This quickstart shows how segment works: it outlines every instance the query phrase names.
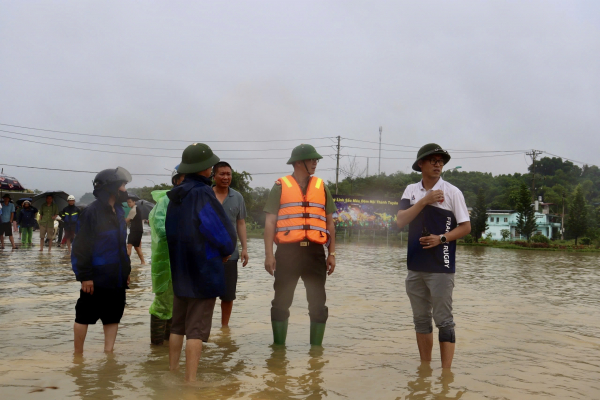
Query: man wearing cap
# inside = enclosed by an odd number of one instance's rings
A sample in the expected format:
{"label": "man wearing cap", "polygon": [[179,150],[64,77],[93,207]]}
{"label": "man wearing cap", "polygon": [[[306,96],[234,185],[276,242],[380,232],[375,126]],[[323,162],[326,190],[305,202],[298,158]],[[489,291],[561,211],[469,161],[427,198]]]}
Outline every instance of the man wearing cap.
{"label": "man wearing cap", "polygon": [[[293,165],[294,173],[277,180],[270,193],[264,209],[266,215],[264,239],[265,247],[265,270],[275,277],[274,287],[275,293],[272,303],[271,316],[274,344],[285,345],[288,325],[289,311],[298,279],[302,277],[307,293],[310,322],[310,344],[321,347],[328,315],[325,287],[326,277],[333,273],[336,265],[335,256],[335,229],[332,215],[337,209],[330,193],[322,179],[313,176],[321,157],[312,145],[302,144],[293,149],[291,157],[286,164]],[[273,256],[273,243],[277,244],[277,253]],[[324,247],[328,247],[328,256],[326,257]]]}
{"label": "man wearing cap", "polygon": [[234,251],[236,243],[236,232],[225,211],[213,192],[210,179],[212,166],[220,161],[207,144],[195,143],[184,150],[178,172],[186,174],[182,183],[168,192],[169,202],[165,224],[174,294],[173,311],[169,349],[170,370],[178,369],[184,334],[186,338],[186,366],[185,377],[186,381],[195,381],[203,343],[209,339],[216,297],[226,294],[224,270],[223,264]]}
{"label": "man wearing cap", "polygon": [[39,251],[43,251],[44,247],[44,242],[46,235],[48,239],[48,251],[51,252],[52,243],[54,235],[54,222],[58,215],[58,209],[57,205],[53,201],[53,197],[50,193],[46,197],[46,203],[41,206],[39,210],[39,214],[40,242],[40,247]]}
{"label": "man wearing cap", "polygon": [[452,157],[437,144],[431,143],[420,148],[413,169],[422,173],[422,181],[408,185],[402,197],[397,219],[397,226],[402,228],[409,223],[406,288],[413,312],[413,318],[420,357],[422,362],[430,362],[433,345],[433,335],[432,318],[438,328],[442,368],[451,368],[455,346],[455,335],[452,311],[452,293],[454,285],[456,241],[469,233],[471,229],[470,219],[463,194],[458,188],[442,180],[441,175],[443,167]]}
{"label": "man wearing cap", "polygon": [[0,228],[1,248],[5,248],[4,247],[5,236],[9,238],[13,249],[16,249],[12,232],[12,224],[15,219],[15,205],[11,201],[10,195],[4,193],[3,198],[2,210],[2,214],[0,214]]}

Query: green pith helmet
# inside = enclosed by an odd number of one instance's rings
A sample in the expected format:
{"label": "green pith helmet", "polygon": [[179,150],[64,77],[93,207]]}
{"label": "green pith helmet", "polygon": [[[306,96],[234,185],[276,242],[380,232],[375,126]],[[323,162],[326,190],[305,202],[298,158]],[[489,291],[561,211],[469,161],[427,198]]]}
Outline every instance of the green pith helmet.
{"label": "green pith helmet", "polygon": [[446,164],[450,161],[451,157],[447,151],[442,149],[441,146],[434,143],[430,143],[421,147],[418,152],[417,159],[412,166],[413,170],[421,172],[421,168],[418,165],[418,161],[430,155],[436,154],[441,155],[444,160],[444,164]]}
{"label": "green pith helmet", "polygon": [[292,164],[297,161],[300,161],[314,159],[322,159],[323,157],[317,153],[316,149],[311,145],[305,144],[301,144],[292,150],[291,158],[287,162],[287,164]]}
{"label": "green pith helmet", "polygon": [[190,145],[183,151],[182,160],[177,170],[180,173],[191,174],[203,171],[211,167],[221,160],[214,154],[208,145],[201,143],[195,143]]}

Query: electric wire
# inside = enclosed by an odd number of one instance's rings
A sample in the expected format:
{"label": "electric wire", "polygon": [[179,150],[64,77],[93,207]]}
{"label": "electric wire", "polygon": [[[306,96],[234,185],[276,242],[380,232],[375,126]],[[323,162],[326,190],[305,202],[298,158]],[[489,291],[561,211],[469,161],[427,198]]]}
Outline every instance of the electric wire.
{"label": "electric wire", "polygon": [[[194,143],[199,142],[193,140],[171,139],[160,139],[140,137],[133,137],[117,136],[93,134],[87,134],[81,133],[47,129],[0,123],[1,126],[7,126],[25,129],[36,130],[40,131],[58,133],[82,136],[110,138],[114,139],[135,140],[157,141],[164,142],[173,142]],[[299,141],[318,140],[331,139],[331,137],[315,137],[311,138],[283,139],[255,140],[213,140],[209,141],[203,140],[202,143],[237,143],[241,142],[246,143],[254,143],[277,142]]]}
{"label": "electric wire", "polygon": [[[0,164],[0,165],[4,166],[22,168],[43,170],[56,171],[60,172],[64,172],[85,173],[96,174],[100,171],[89,171],[68,169],[64,169],[44,167],[37,167],[20,165],[6,164]],[[137,173],[131,173],[131,175],[136,176],[162,176],[169,177],[172,175],[170,174]],[[251,175],[261,175],[284,174],[289,174],[289,170],[285,172],[268,172],[248,173]],[[321,171],[328,171],[335,170],[335,168],[328,168],[324,169],[318,169]]]}
{"label": "electric wire", "polygon": [[[261,151],[286,151],[293,150],[293,148],[280,148],[276,149],[211,149],[214,151],[224,152]],[[96,145],[123,148],[123,145],[117,144],[100,143],[92,142],[80,141],[69,139],[68,140],[69,143],[78,143]],[[185,149],[181,148],[172,148],[150,147],[141,146],[135,145],[135,149],[148,149],[166,151],[179,151],[181,152]],[[27,134],[12,131],[4,130],[0,129],[0,132],[10,133],[22,136],[39,138],[44,139],[49,139],[48,137],[39,135]],[[322,146],[315,146],[315,148],[329,148],[332,146],[326,145]],[[16,140],[18,138],[12,138]]]}
{"label": "electric wire", "polygon": [[[161,158],[180,159],[182,156],[171,156],[161,155],[145,154],[124,152],[120,152],[105,150],[84,148],[51,143],[28,140],[28,139],[15,138],[3,135],[0,135],[0,137],[9,139],[14,140],[51,146],[63,148],[96,152],[122,155]],[[261,157],[239,158],[228,158],[230,160],[281,160],[288,159],[288,157]]]}

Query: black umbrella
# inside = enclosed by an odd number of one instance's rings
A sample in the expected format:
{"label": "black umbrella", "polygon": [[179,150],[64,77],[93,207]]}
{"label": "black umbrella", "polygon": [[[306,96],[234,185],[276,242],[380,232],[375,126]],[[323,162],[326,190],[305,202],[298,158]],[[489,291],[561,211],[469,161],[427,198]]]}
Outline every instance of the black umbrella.
{"label": "black umbrella", "polygon": [[128,199],[132,199],[135,202],[139,201],[140,199],[141,201],[140,197],[134,194],[129,193],[128,195]]}
{"label": "black umbrella", "polygon": [[32,202],[32,198],[22,198],[18,200],[17,199],[16,203],[18,206],[22,206],[23,202],[27,200],[28,201],[31,203]]}
{"label": "black umbrella", "polygon": [[143,220],[147,220],[152,209],[154,208],[155,204],[151,202],[144,200],[139,200],[135,202],[136,206],[137,212],[140,212]]}
{"label": "black umbrella", "polygon": [[23,187],[16,178],[12,177],[2,174],[0,174],[0,191],[21,191],[25,190]]}
{"label": "black umbrella", "polygon": [[59,212],[63,210],[68,204],[68,199],[67,201],[69,195],[63,191],[49,191],[37,195],[33,197],[32,206],[39,210],[46,202],[46,197],[49,195],[53,195],[54,203],[57,205]]}

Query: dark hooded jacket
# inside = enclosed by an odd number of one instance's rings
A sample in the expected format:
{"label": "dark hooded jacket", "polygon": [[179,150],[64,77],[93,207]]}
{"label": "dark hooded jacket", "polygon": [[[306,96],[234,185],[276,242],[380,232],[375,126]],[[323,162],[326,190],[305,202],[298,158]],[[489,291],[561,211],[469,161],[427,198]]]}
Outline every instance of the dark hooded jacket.
{"label": "dark hooded jacket", "polygon": [[109,193],[101,189],[97,189],[93,192],[97,199],[83,210],[78,219],[77,226],[77,234],[73,243],[71,260],[73,270],[76,276],[77,281],[83,281],[94,280],[94,286],[112,289],[127,287],[126,282],[131,271],[130,260],[127,254],[126,243],[127,232],[123,207],[118,201],[114,204],[115,213],[108,202]]}
{"label": "dark hooded jacket", "polygon": [[17,218],[17,221],[20,227],[24,228],[35,227],[36,223],[35,217],[38,211],[35,207],[29,206],[28,208],[22,207]]}
{"label": "dark hooded jacket", "polygon": [[174,293],[179,297],[202,298],[214,298],[225,294],[224,269],[222,259],[232,254],[236,244],[236,232],[221,204],[217,199],[210,185],[210,180],[202,175],[186,175],[183,182],[167,193],[170,200],[165,223]]}

